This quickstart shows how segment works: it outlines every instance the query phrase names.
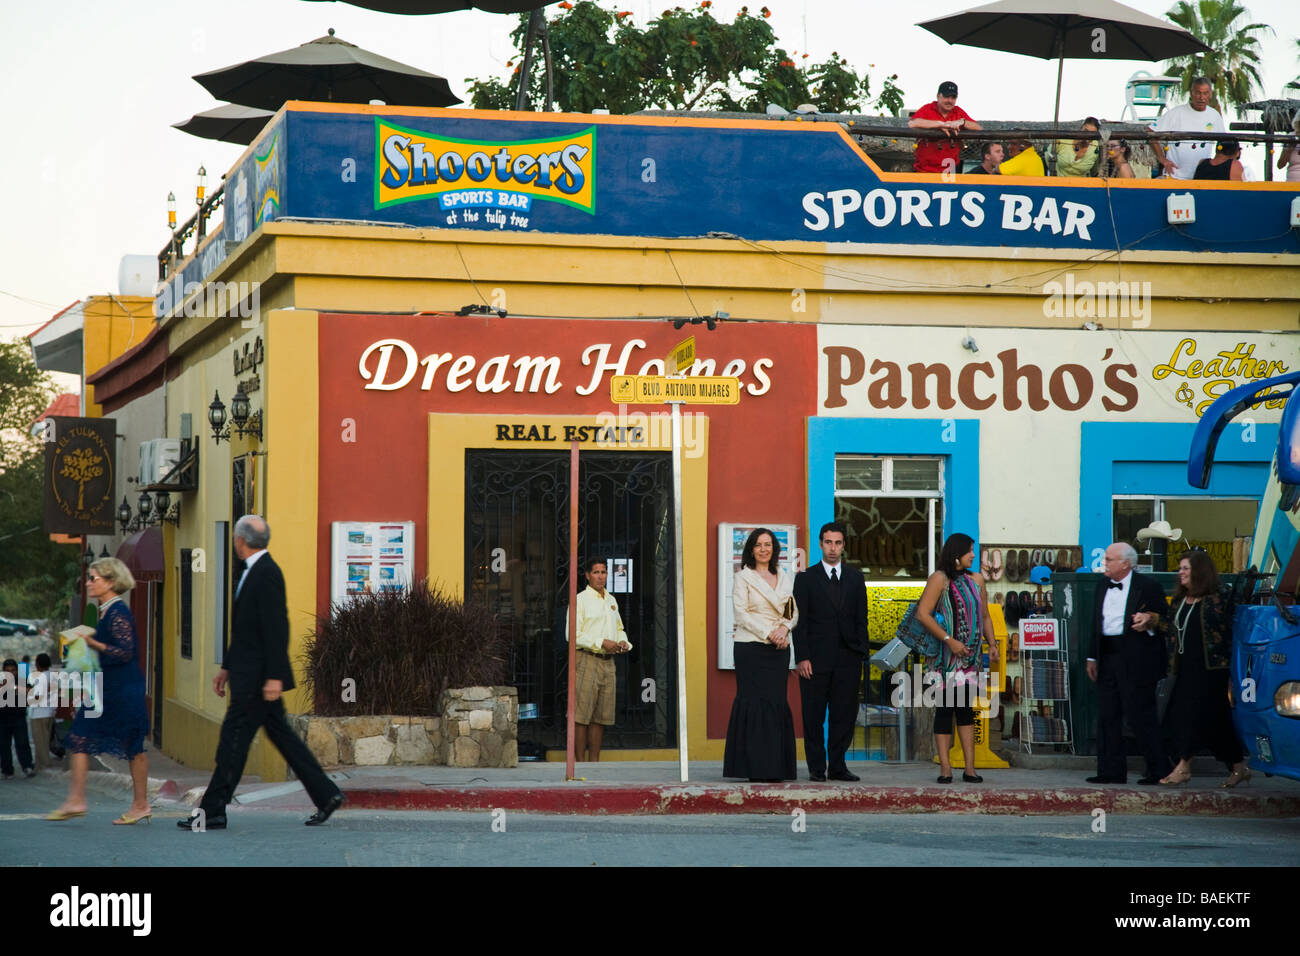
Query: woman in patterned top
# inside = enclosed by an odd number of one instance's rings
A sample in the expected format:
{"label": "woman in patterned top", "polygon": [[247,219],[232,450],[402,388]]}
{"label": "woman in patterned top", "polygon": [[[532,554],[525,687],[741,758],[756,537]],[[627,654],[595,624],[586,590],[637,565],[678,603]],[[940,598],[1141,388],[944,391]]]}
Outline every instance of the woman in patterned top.
{"label": "woman in patterned top", "polygon": [[1219,592],[1217,570],[1207,552],[1195,549],[1182,556],[1179,563],[1179,579],[1171,600],[1170,626],[1166,633],[1170,656],[1170,673],[1176,677],[1164,720],[1164,734],[1171,739],[1179,764],[1159,783],[1171,786],[1185,784],[1191,777],[1192,758],[1205,746],[1231,770],[1222,787],[1231,788],[1250,779],[1251,774],[1234,728],[1227,697],[1232,638],[1232,608]]}
{"label": "woman in patterned top", "polygon": [[[969,571],[974,561],[973,538],[957,532],[945,541],[938,562],[938,569],[928,579],[917,605],[916,620],[940,640],[940,655],[927,661],[928,667],[942,675],[944,699],[935,716],[934,737],[941,768],[938,783],[952,783],[952,771],[949,758],[955,721],[964,756],[963,782],[979,783],[984,779],[974,772],[974,701],[983,640],[988,640],[992,661],[999,659],[988,610],[984,581],[981,574]],[[941,615],[943,624],[936,620],[936,613]]]}
{"label": "woman in patterned top", "polygon": [[112,822],[127,826],[152,817],[147,795],[147,761],[143,742],[149,731],[144,678],[138,663],[139,648],[133,617],[122,596],[136,584],[127,565],[115,558],[103,558],[89,565],[86,589],[88,597],[99,602],[99,619],[94,637],[85,638],[88,645],[98,651],[103,682],[99,696],[100,714],[80,707],[64,743],[71,755],[69,792],[62,806],[46,818],[57,821],[86,815],[85,786],[90,754],[110,754],[129,759],[134,798],[129,810]]}

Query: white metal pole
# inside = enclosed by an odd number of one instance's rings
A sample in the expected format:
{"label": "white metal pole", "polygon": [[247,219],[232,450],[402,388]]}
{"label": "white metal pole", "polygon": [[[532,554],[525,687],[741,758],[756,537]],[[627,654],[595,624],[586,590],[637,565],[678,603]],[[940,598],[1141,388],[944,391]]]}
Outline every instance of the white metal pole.
{"label": "white metal pole", "polygon": [[688,759],[686,665],[685,652],[686,648],[683,553],[683,524],[682,509],[683,503],[681,450],[682,446],[681,402],[671,403],[675,558],[676,624],[677,631],[678,737],[681,782],[688,782]]}

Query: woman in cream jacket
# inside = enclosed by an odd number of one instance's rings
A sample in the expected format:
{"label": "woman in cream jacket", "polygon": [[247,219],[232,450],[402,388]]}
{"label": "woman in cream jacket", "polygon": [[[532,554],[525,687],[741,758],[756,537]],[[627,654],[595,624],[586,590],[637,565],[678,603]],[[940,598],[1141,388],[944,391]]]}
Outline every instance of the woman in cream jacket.
{"label": "woman in cream jacket", "polygon": [[737,693],[733,706],[726,739],[723,773],[725,777],[747,777],[756,783],[797,779],[796,753],[793,720],[787,701],[791,634],[799,615],[792,595],[794,577],[779,567],[780,545],[771,531],[761,527],[751,533],[742,551],[742,568],[734,579],[732,596],[735,626],[733,638]]}

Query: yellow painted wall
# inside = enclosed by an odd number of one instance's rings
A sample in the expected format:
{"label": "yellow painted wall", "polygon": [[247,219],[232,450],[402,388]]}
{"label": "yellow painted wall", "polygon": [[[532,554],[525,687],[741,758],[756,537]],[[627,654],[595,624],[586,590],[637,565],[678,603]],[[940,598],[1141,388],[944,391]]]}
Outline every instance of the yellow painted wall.
{"label": "yellow painted wall", "polygon": [[849,245],[801,242],[753,243],[714,239],[670,239],[455,232],[297,223],[269,223],[262,240],[274,242],[276,269],[294,277],[294,306],[321,310],[394,312],[449,311],[484,300],[515,315],[606,317],[729,313],[732,317],[784,321],[1078,329],[1084,319],[1049,314],[1044,287],[1071,274],[1076,282],[1150,283],[1150,325],[1100,319],[1107,327],[1166,329],[1292,330],[1300,299],[1294,256],[1243,253],[1234,255],[1125,252],[1121,267],[1111,255],[1023,249],[1015,256],[994,255],[986,248]]}
{"label": "yellow painted wall", "polygon": [[[453,516],[465,515],[464,486],[465,453],[467,449],[537,448],[535,443],[496,440],[496,427],[500,416],[429,414],[428,519],[430,529],[444,525]],[[692,759],[721,760],[724,741],[707,739],[707,595],[703,588],[685,587],[685,633],[688,753]],[[699,417],[701,454],[683,459],[683,581],[707,581],[709,532],[708,523],[708,417]],[[453,594],[464,595],[464,537],[462,533],[427,534],[429,580],[443,583]],[[521,424],[550,424],[554,434],[563,434],[563,425],[597,425],[597,416],[538,416],[510,417]],[[671,451],[671,437],[651,428],[646,436],[661,441],[613,446],[582,445],[582,449]],[[602,751],[608,759],[647,760],[677,759],[678,751],[674,748],[659,750]]]}
{"label": "yellow painted wall", "polygon": [[[154,328],[153,299],[142,296],[119,296],[97,295],[86,300],[83,313],[83,378],[99,370],[145,338]],[[93,401],[94,385],[85,385],[85,413],[87,417],[102,417],[102,407]]]}

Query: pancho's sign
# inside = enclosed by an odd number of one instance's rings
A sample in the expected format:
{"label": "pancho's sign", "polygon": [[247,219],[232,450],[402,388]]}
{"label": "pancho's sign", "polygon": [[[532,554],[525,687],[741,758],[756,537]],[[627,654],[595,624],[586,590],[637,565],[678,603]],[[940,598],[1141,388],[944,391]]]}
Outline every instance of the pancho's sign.
{"label": "pancho's sign", "polygon": [[595,214],[595,127],[556,140],[496,141],[453,139],[385,122],[376,117],[375,209],[435,197],[448,225],[473,224],[528,229],[534,200],[557,202]]}
{"label": "pancho's sign", "polygon": [[114,509],[116,424],[114,419],[53,417],[45,420],[45,532],[74,535],[111,534],[114,529]]}
{"label": "pancho's sign", "polygon": [[[818,330],[820,406],[823,414],[921,413],[944,416],[988,412],[1025,412],[1148,421],[1191,420],[1202,415],[1215,399],[1237,385],[1289,372],[1285,356],[1295,356],[1300,337],[1290,333],[1260,333],[1248,337],[1216,332],[1190,337],[1178,333],[1063,330],[973,329],[968,340],[977,350],[962,348],[962,329],[883,327],[867,330],[827,327]],[[1281,399],[1259,405],[1255,415],[1281,409]]]}

